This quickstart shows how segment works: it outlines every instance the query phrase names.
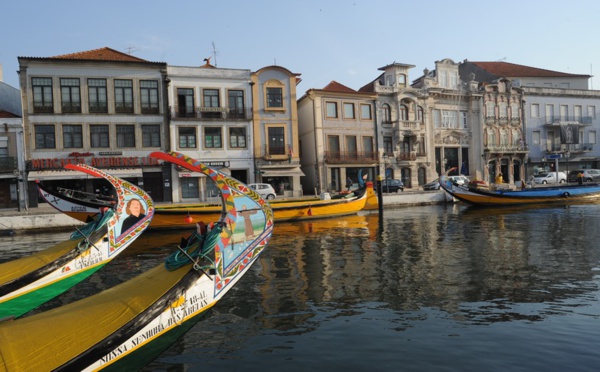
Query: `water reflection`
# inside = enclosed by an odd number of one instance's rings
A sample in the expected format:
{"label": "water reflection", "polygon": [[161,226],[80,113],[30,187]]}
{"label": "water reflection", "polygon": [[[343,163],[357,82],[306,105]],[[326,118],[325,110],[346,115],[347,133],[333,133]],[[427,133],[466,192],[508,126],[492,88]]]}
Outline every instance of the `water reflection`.
{"label": "water reflection", "polygon": [[[396,369],[400,362],[415,370],[443,366],[452,361],[452,367],[468,366],[472,369],[500,369],[508,364],[548,370],[548,360],[553,359],[552,369],[571,366],[576,361],[583,369],[598,365],[600,357],[594,347],[600,335],[599,279],[600,205],[575,205],[568,207],[479,209],[458,204],[445,206],[424,206],[387,210],[382,225],[377,214],[277,225],[268,248],[247,274],[214,309],[212,314],[203,320],[144,370],[242,370],[371,369],[374,364],[382,368]],[[175,231],[145,235],[114,261],[48,306],[58,306],[111,286],[160,263],[186,232]],[[491,349],[497,350],[492,357],[485,352]]]}

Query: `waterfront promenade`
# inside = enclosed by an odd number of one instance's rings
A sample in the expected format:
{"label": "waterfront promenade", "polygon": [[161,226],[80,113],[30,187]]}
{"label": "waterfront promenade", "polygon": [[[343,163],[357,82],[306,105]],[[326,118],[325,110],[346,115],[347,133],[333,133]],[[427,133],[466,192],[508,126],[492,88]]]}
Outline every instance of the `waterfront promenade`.
{"label": "waterfront promenade", "polygon": [[[73,228],[84,224],[72,218],[57,211],[49,205],[44,203],[37,207],[26,210],[19,211],[15,209],[0,209],[0,234],[12,234],[26,232],[41,232],[73,229]],[[443,190],[433,191],[407,191],[403,192],[383,195],[383,202],[384,208],[388,208],[415,205],[424,205],[442,203],[451,201]]]}

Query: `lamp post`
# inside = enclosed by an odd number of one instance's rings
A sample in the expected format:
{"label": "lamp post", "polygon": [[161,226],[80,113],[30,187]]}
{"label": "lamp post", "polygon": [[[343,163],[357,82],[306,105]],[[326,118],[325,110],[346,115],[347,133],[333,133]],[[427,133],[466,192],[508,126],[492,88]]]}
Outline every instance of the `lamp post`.
{"label": "lamp post", "polygon": [[23,178],[20,171],[16,168],[13,172],[15,176],[16,184],[17,203],[18,207],[18,211],[21,212],[21,194],[20,189],[23,182]]}

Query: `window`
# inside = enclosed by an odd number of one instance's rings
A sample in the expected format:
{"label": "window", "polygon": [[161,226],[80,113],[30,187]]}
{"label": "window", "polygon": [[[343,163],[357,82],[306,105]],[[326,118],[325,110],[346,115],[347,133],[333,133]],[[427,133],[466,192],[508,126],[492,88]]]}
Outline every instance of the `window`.
{"label": "window", "polygon": [[328,136],[328,151],[331,158],[340,158],[340,147],[339,136],[335,136],[332,135]]}
{"label": "window", "polygon": [[363,139],[363,150],[368,157],[372,157],[373,149],[373,137],[369,136],[364,136]]}
{"label": "window", "polygon": [[117,141],[117,148],[131,147],[135,147],[135,125],[116,125]]}
{"label": "window", "polygon": [[241,119],[245,118],[244,95],[242,90],[229,90],[228,95],[229,117],[232,118],[236,118]]}
{"label": "window", "polygon": [[63,135],[63,148],[83,148],[82,131],[82,125],[62,125]]}
{"label": "window", "polygon": [[569,120],[568,113],[568,106],[566,105],[560,105],[560,111],[561,121],[567,121]]}
{"label": "window", "polygon": [[52,148],[56,148],[55,141],[55,129],[54,125],[35,125],[35,140],[37,149]]}
{"label": "window", "polygon": [[587,106],[587,116],[592,119],[595,119],[596,117],[596,113],[595,106]]}
{"label": "window", "polygon": [[494,118],[496,117],[495,110],[495,103],[491,101],[487,101],[486,104],[486,117],[490,118]]}
{"label": "window", "polygon": [[422,122],[423,122],[423,108],[420,106],[418,106],[417,109],[417,121]]}
{"label": "window", "polygon": [[468,127],[468,119],[467,121],[468,116],[466,111],[460,111],[460,119],[462,126],[463,129],[467,129]]}
{"label": "window", "polygon": [[109,148],[109,125],[90,125],[90,144],[92,148]]}
{"label": "window", "polygon": [[142,80],[140,83],[140,89],[141,111],[142,114],[159,114],[160,110],[159,110],[158,87],[158,81],[146,81]]}
{"label": "window", "polygon": [[108,113],[107,98],[107,84],[105,79],[88,79],[88,95],[89,113]]}
{"label": "window", "polygon": [[457,111],[443,110],[441,112],[442,118],[441,116],[442,122],[442,127],[447,128],[456,128],[457,118]]}
{"label": "window", "polygon": [[531,117],[534,118],[539,118],[540,116],[540,111],[539,104],[532,104],[531,107]]}
{"label": "window", "polygon": [[382,117],[383,123],[387,123],[387,124],[391,123],[391,113],[390,106],[387,104],[383,104],[382,107]]}
{"label": "window", "polygon": [[357,140],[356,136],[346,136],[346,149],[348,157],[353,158],[357,158],[358,153],[357,148]]}
{"label": "window", "polygon": [[554,106],[552,105],[546,105],[545,107],[546,123],[550,123],[554,122]]}
{"label": "window", "polygon": [[77,78],[61,78],[60,83],[61,87],[62,113],[81,113],[80,90],[80,80]]}
{"label": "window", "polygon": [[142,125],[142,147],[160,147],[160,125]]}
{"label": "window", "polygon": [[406,75],[402,74],[399,74],[398,77],[398,84],[404,86],[406,85]]}
{"label": "window", "polygon": [[404,121],[408,120],[408,108],[404,105],[400,105],[399,110],[399,119]]}
{"label": "window", "polygon": [[343,106],[344,114],[344,118],[347,119],[354,119],[355,117],[354,108],[354,104],[352,103],[344,103]]}
{"label": "window", "polygon": [[360,105],[361,111],[361,119],[365,120],[369,120],[372,119],[371,109],[371,105],[366,104],[362,104]]}
{"label": "window", "polygon": [[229,129],[229,143],[231,148],[246,148],[246,128],[242,127],[235,127]]}
{"label": "window", "polygon": [[283,99],[282,88],[277,88],[271,87],[266,89],[266,94],[267,108],[282,108],[283,106]]}
{"label": "window", "polygon": [[179,137],[179,148],[196,148],[196,128],[190,127],[178,127]]}
{"label": "window", "polygon": [[326,105],[326,117],[329,118],[337,118],[338,116],[337,107],[337,103],[335,102],[327,102]]}
{"label": "window", "polygon": [[538,146],[540,145],[540,140],[541,136],[540,131],[533,131],[532,135],[532,139],[533,145]]}
{"label": "window", "polygon": [[511,108],[511,118],[514,119],[519,119],[520,115],[519,114],[519,108],[518,104],[513,102],[510,106]]}
{"label": "window", "polygon": [[574,108],[574,112],[575,120],[581,122],[582,118],[582,113],[583,109],[581,105],[575,105]]}
{"label": "window", "polygon": [[199,198],[199,184],[198,182],[199,178],[195,177],[186,177],[181,179],[181,184],[182,198],[186,199],[191,198],[195,199]]}
{"label": "window", "polygon": [[393,141],[391,136],[384,136],[383,139],[383,143],[384,155],[391,156],[393,156]]}
{"label": "window", "polygon": [[269,154],[274,155],[285,155],[285,127],[268,127],[268,138]]}
{"label": "window", "polygon": [[219,96],[219,91],[216,89],[203,89],[203,107],[202,118],[221,118],[221,113],[219,110],[220,105]]}
{"label": "window", "polygon": [[52,78],[32,78],[33,101],[34,109],[34,113],[54,113],[53,107],[52,84]]}
{"label": "window", "polygon": [[132,80],[114,80],[115,88],[115,113],[133,113],[133,84]]}
{"label": "window", "polygon": [[592,145],[596,144],[596,139],[597,139],[596,135],[596,131],[592,130],[588,132],[588,143],[592,144]]}
{"label": "window", "polygon": [[508,104],[507,106],[506,102],[500,102],[499,104],[498,102],[498,107],[499,117],[502,118],[508,118]]}
{"label": "window", "polygon": [[204,144],[205,148],[222,148],[222,132],[221,127],[204,127]]}
{"label": "window", "polygon": [[177,88],[177,113],[178,117],[194,117],[194,90],[190,88]]}

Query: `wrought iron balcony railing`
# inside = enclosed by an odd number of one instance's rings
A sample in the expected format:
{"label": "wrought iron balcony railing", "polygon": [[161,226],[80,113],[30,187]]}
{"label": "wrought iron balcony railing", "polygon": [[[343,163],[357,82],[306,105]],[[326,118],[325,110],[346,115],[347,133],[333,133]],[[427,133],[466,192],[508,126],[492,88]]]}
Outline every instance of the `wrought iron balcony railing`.
{"label": "wrought iron balcony railing", "polygon": [[377,152],[371,151],[325,151],[324,157],[326,162],[332,164],[350,163],[351,164],[376,163],[378,162]]}
{"label": "wrought iron balcony railing", "polygon": [[186,118],[198,120],[251,120],[253,116],[252,109],[246,108],[236,108],[214,107],[179,107],[171,108],[173,118]]}
{"label": "wrought iron balcony railing", "polygon": [[5,173],[10,172],[12,173],[16,168],[17,170],[17,158],[13,157],[0,157],[0,172]]}

